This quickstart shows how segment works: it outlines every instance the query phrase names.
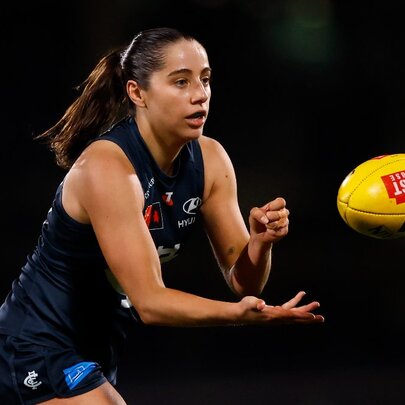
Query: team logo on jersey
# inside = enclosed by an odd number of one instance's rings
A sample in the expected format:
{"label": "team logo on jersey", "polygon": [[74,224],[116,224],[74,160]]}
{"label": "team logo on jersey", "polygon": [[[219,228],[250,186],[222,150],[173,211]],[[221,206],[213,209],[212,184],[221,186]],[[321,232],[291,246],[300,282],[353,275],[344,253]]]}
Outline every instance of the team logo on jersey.
{"label": "team logo on jersey", "polygon": [[27,376],[24,380],[24,385],[34,390],[43,383],[41,382],[43,381],[37,381],[38,374],[37,374],[35,370],[31,371],[29,371]]}
{"label": "team logo on jersey", "polygon": [[184,203],[183,206],[183,211],[191,215],[196,215],[197,211],[196,213],[197,208],[201,205],[202,201],[200,197],[193,197],[195,198],[191,198]]}
{"label": "team logo on jersey", "polygon": [[144,218],[147,225],[150,230],[163,229],[163,221],[161,207],[160,202],[156,202],[146,207],[144,214]]}
{"label": "team logo on jersey", "polygon": [[174,203],[172,198],[173,194],[173,192],[166,192],[162,197],[163,200],[165,201],[166,205],[171,206],[173,206]]}

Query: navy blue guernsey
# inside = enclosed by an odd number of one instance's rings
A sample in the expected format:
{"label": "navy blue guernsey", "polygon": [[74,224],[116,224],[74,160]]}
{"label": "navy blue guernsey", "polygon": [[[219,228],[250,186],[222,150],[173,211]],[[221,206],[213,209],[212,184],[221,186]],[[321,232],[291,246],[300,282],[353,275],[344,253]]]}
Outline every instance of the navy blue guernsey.
{"label": "navy blue guernsey", "polygon": [[[128,323],[135,322],[136,314],[127,298],[113,281],[91,225],[82,224],[69,217],[62,205],[63,180],[56,192],[54,200],[45,220],[34,252],[28,257],[19,277],[13,282],[12,289],[0,309],[0,332],[25,339],[34,343],[58,349],[73,349],[104,366],[106,370],[114,368],[114,347],[120,346]],[[140,134],[133,118],[125,118],[96,140],[109,140],[120,146],[132,164],[142,185],[145,199],[144,216],[162,263],[176,257],[199,219],[199,212],[204,185],[203,160],[198,140],[191,141],[183,147],[175,163],[174,175],[168,176],[160,170],[149,151]]]}

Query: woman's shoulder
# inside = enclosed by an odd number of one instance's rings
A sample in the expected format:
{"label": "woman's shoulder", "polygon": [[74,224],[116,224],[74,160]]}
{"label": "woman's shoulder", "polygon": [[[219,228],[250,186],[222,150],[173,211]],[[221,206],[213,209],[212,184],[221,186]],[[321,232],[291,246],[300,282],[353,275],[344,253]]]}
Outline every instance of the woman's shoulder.
{"label": "woman's shoulder", "polygon": [[95,142],[92,142],[82,153],[74,164],[70,171],[77,171],[83,178],[92,179],[103,179],[126,173],[132,173],[134,169],[122,149],[115,142],[100,139]]}
{"label": "woman's shoulder", "polygon": [[232,179],[236,178],[232,162],[228,154],[222,144],[218,140],[205,136],[201,136],[199,139],[204,160],[205,180],[204,202],[210,196],[215,185],[222,185],[222,178]]}
{"label": "woman's shoulder", "polygon": [[110,141],[105,140],[101,140],[91,144],[85,149],[69,171],[66,176],[64,182],[63,204],[67,213],[80,222],[88,223],[90,221],[88,211],[89,207],[97,207],[101,202],[105,205],[109,204],[112,206],[115,200],[130,194],[136,189],[141,197],[140,187],[134,169],[118,145]]}
{"label": "woman's shoulder", "polygon": [[204,135],[203,135],[199,138],[199,142],[203,153],[208,154],[215,154],[226,153],[225,149],[221,143],[217,139]]}
{"label": "woman's shoulder", "polygon": [[202,135],[199,139],[199,141],[204,158],[204,160],[208,159],[208,161],[213,161],[224,162],[229,163],[230,161],[228,154],[221,142],[213,138],[208,136]]}

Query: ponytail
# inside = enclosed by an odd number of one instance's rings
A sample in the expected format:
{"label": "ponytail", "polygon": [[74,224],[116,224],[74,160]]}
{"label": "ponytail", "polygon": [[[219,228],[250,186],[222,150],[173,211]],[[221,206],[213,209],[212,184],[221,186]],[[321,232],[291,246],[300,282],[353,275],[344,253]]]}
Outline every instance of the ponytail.
{"label": "ponytail", "polygon": [[57,165],[68,170],[91,140],[95,138],[129,113],[129,105],[122,77],[121,62],[121,49],[116,49],[102,58],[87,78],[77,89],[82,93],[68,108],[60,120],[52,127],[36,137],[45,141],[55,154]]}
{"label": "ponytail", "polygon": [[60,120],[52,127],[35,138],[43,139],[55,154],[57,163],[61,168],[69,169],[90,142],[112,126],[116,122],[131,113],[135,113],[135,107],[127,95],[125,86],[128,80],[135,80],[144,90],[148,90],[152,73],[162,69],[165,64],[165,50],[167,46],[181,39],[194,40],[191,36],[172,28],[161,27],[142,31],[134,37],[131,43],[126,48],[114,50],[102,58],[94,69],[78,89],[82,93],[70,106]]}

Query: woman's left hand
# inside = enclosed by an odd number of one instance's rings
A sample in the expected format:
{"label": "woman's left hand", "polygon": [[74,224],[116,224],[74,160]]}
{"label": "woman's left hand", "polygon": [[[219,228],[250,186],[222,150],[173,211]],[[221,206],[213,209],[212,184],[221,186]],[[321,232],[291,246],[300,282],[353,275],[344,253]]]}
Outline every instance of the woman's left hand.
{"label": "woman's left hand", "polygon": [[249,217],[250,232],[251,236],[261,239],[262,242],[275,242],[287,235],[289,224],[289,211],[286,207],[286,201],[281,196],[260,207],[255,207],[251,209]]}

